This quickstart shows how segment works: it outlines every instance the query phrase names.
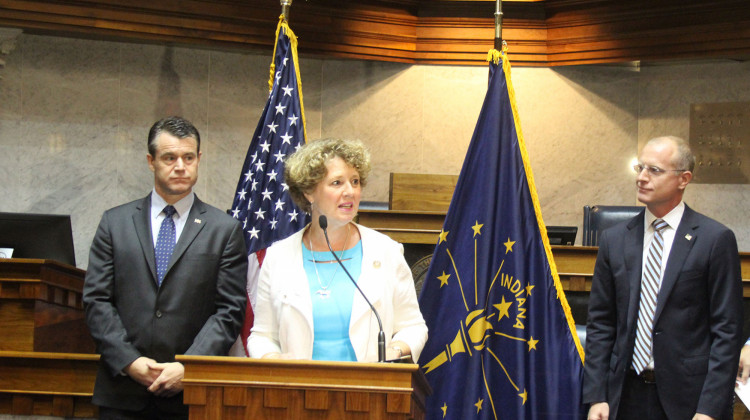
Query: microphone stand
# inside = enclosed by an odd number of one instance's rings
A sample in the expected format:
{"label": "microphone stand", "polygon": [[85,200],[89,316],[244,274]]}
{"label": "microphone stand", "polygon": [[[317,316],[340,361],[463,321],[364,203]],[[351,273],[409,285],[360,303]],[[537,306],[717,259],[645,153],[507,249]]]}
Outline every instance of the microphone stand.
{"label": "microphone stand", "polygon": [[378,356],[379,362],[385,362],[385,335],[381,319],[377,311],[348,271],[340,259],[332,248],[327,233],[327,219],[325,215],[321,215],[319,218],[319,224],[323,231],[328,248],[344,271],[348,277],[352,282],[371,309],[375,315],[379,325],[378,342]]}

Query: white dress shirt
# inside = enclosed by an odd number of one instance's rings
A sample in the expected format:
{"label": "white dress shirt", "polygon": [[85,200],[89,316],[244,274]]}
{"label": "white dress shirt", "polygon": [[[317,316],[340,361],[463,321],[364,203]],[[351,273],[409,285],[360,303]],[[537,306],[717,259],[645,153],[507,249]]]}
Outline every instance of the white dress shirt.
{"label": "white dress shirt", "polygon": [[[163,210],[169,204],[153,189],[151,196],[151,226],[153,243],[155,248],[162,221],[166,216]],[[174,204],[176,211],[175,215],[173,215],[176,231],[175,243],[179,241],[180,236],[186,224],[188,216],[194,202],[195,194],[192,192]]]}
{"label": "white dress shirt", "polygon": [[[661,271],[659,277],[659,287],[660,289],[668,259],[675,236],[677,228],[683,216],[685,208],[684,202],[680,200],[680,203],[662,218],[668,225],[662,232],[664,242],[662,252]],[[646,207],[644,222],[644,240],[642,264],[642,273],[645,272],[645,267],[648,251],[655,234],[653,223],[657,218]],[[654,370],[654,361],[652,356],[646,369]]]}

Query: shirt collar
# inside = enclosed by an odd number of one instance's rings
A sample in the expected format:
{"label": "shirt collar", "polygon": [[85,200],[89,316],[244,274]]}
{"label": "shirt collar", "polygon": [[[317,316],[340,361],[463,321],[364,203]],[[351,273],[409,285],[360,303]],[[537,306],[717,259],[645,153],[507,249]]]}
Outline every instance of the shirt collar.
{"label": "shirt collar", "polygon": [[[195,196],[194,192],[192,192],[172,205],[175,207],[178,217],[182,217],[189,212],[194,202]],[[151,202],[152,214],[159,215],[168,204],[154,189],[151,195]]]}
{"label": "shirt collar", "polygon": [[[668,213],[664,217],[660,218],[665,221],[672,229],[676,229],[679,224],[684,213],[685,207],[684,201],[680,201],[678,205],[676,206]],[[645,226],[647,230],[651,227],[652,223],[658,218],[650,212],[648,208],[646,208],[645,215]]]}

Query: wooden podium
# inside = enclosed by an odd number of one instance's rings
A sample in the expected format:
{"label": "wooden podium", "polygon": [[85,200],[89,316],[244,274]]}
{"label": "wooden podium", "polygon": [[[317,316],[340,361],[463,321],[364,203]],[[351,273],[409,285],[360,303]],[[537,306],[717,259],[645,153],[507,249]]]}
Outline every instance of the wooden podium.
{"label": "wooden podium", "polygon": [[190,406],[190,420],[206,419],[219,420],[242,419],[289,419],[358,419],[369,420],[423,419],[425,399],[431,390],[418,366],[414,364],[407,364],[299,361],[295,360],[263,360],[231,357],[177,356],[177,360],[185,365],[184,392],[185,404]]}
{"label": "wooden podium", "polygon": [[3,338],[0,342],[0,351],[53,352],[76,353],[95,353],[95,346],[85,322],[85,317],[82,301],[82,293],[85,271],[56,261],[36,259],[0,259],[0,329],[3,333]]}

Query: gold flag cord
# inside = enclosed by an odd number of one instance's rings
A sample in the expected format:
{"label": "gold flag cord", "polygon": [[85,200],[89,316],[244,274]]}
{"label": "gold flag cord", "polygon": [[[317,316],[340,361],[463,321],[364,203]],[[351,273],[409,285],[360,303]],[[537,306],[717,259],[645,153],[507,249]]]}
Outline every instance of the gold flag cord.
{"label": "gold flag cord", "polygon": [[511,71],[511,66],[507,54],[508,46],[503,40],[502,47],[502,52],[495,49],[490,50],[487,57],[487,61],[498,65],[501,59],[505,78],[515,126],[524,167],[541,236],[559,300],[565,314],[568,325],[582,362],[584,361],[584,351],[577,334],[574,320],[562,287],[547,235],[546,226],[543,221],[540,205],[528,154],[522,132],[519,118],[516,106],[515,94],[510,77]]}
{"label": "gold flag cord", "polygon": [[276,48],[279,35],[281,30],[289,37],[291,46],[295,71],[297,82],[297,90],[299,95],[301,118],[305,144],[307,141],[306,124],[303,101],[302,85],[299,67],[299,62],[297,48],[298,44],[296,36],[289,26],[284,14],[279,16],[279,22],[277,27],[270,69],[270,74],[268,83],[269,87],[269,93],[273,88],[273,84],[275,80],[276,69],[275,64]]}

